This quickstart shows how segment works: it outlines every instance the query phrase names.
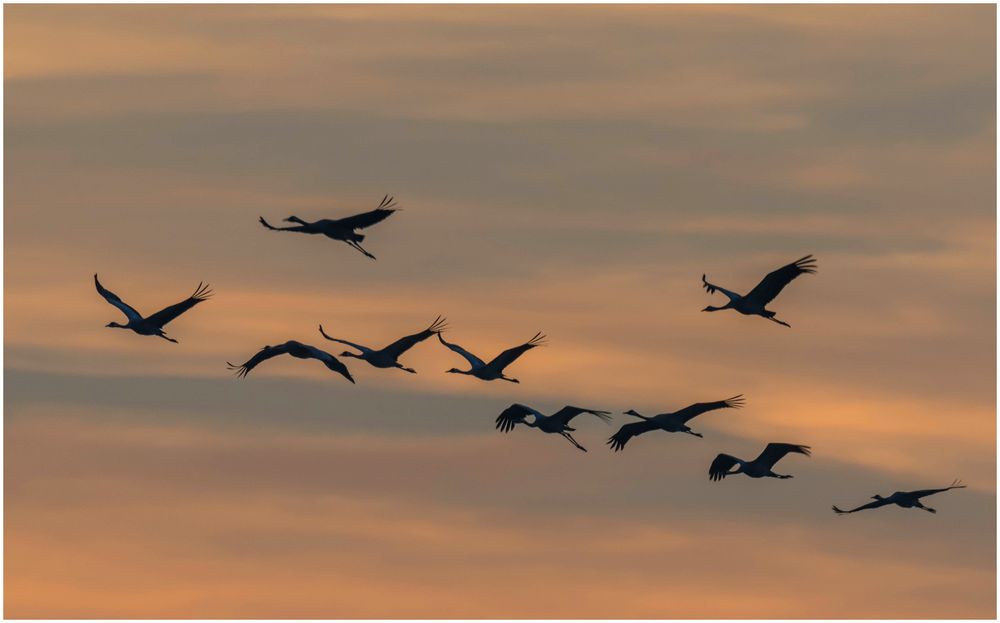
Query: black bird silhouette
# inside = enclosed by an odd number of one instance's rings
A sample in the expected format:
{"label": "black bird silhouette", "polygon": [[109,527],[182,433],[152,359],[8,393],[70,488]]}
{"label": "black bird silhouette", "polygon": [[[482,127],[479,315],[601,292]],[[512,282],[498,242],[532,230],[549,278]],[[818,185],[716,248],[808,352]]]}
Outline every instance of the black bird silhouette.
{"label": "black bird silhouette", "polygon": [[918,508],[936,514],[935,508],[926,507],[920,502],[921,498],[957,488],[965,488],[958,479],[949,486],[944,488],[920,490],[903,492],[898,491],[887,497],[883,497],[877,494],[871,497],[876,501],[848,510],[842,510],[836,506],[831,507],[836,514],[847,514],[894,504],[904,508]]}
{"label": "black bird silhouette", "polygon": [[199,303],[211,297],[212,293],[208,285],[199,284],[195,292],[182,302],[169,306],[145,318],[141,314],[115,294],[102,286],[98,279],[98,275],[94,273],[94,280],[97,291],[106,301],[124,313],[128,320],[125,325],[114,322],[110,322],[105,326],[111,328],[124,328],[129,329],[141,335],[155,335],[174,343],[179,343],[176,339],[167,336],[163,331],[164,326]]}
{"label": "black bird silhouette", "polygon": [[654,430],[662,430],[668,432],[681,432],[701,437],[701,433],[693,432],[687,424],[691,419],[709,411],[726,408],[742,408],[744,401],[742,394],[719,401],[693,404],[674,413],[664,413],[651,417],[646,417],[633,410],[626,411],[625,414],[641,418],[641,421],[623,425],[607,442],[614,451],[620,451],[632,437]]}
{"label": "black bird silhouette", "polygon": [[[752,461],[748,461],[726,454],[719,454],[712,463],[709,470],[710,479],[714,481],[721,480],[728,476],[742,473],[752,478],[770,477],[782,479],[792,478],[794,476],[777,474],[772,471],[773,466],[786,455],[790,453],[798,453],[810,456],[810,446],[784,443],[769,443],[758,457]],[[735,466],[735,470],[729,471]]]}
{"label": "black bird silhouette", "polygon": [[729,302],[721,307],[707,306],[702,311],[709,312],[730,309],[734,309],[743,315],[758,315],[787,327],[792,326],[775,318],[776,312],[767,310],[766,306],[793,280],[803,274],[811,274],[816,272],[815,260],[811,254],[771,272],[752,290],[744,296],[708,282],[704,273],[702,278],[704,287],[708,293],[722,292],[729,298]]}
{"label": "black bird silhouette", "polygon": [[539,332],[527,342],[521,345],[505,350],[488,363],[456,344],[445,341],[439,332],[438,337],[440,342],[448,348],[464,357],[470,363],[470,370],[464,371],[453,367],[445,372],[470,375],[485,381],[500,379],[514,383],[519,383],[518,379],[506,377],[503,372],[505,368],[526,352],[531,349],[544,344],[545,336]]}
{"label": "black bird silhouette", "polygon": [[364,249],[360,244],[365,239],[365,235],[358,233],[354,230],[366,228],[381,222],[397,210],[394,198],[386,195],[375,210],[339,219],[323,219],[310,223],[296,216],[289,216],[284,221],[298,224],[290,227],[275,227],[269,224],[263,217],[259,217],[259,222],[265,227],[274,231],[286,231],[310,234],[322,234],[332,239],[345,242],[371,259],[376,260],[375,256]]}
{"label": "black bird silhouette", "polygon": [[[611,421],[610,412],[570,406],[566,406],[550,416],[546,416],[532,408],[521,404],[515,403],[503,411],[496,419],[496,428],[503,432],[508,433],[513,430],[516,424],[521,424],[538,429],[546,433],[558,433],[564,437],[580,450],[586,452],[586,448],[580,445],[569,433],[576,430],[568,425],[569,421],[583,413],[591,414],[606,422]],[[535,417],[530,423],[526,418],[530,415]]]}
{"label": "black bird silhouette", "polygon": [[421,341],[425,340],[434,334],[438,334],[446,328],[445,319],[440,316],[426,329],[418,333],[404,337],[381,349],[377,350],[344,340],[329,336],[320,324],[318,331],[328,340],[348,345],[360,351],[360,355],[346,350],[339,356],[356,358],[366,361],[371,365],[378,368],[397,368],[412,373],[417,373],[411,368],[405,367],[397,360],[401,355]]}
{"label": "black bird silhouette", "polygon": [[313,346],[291,340],[282,344],[264,347],[243,364],[238,366],[230,362],[227,362],[229,369],[235,370],[238,377],[245,378],[251,370],[264,361],[280,355],[287,354],[300,359],[316,359],[320,361],[329,369],[342,375],[352,383],[356,383],[346,366],[331,354]]}

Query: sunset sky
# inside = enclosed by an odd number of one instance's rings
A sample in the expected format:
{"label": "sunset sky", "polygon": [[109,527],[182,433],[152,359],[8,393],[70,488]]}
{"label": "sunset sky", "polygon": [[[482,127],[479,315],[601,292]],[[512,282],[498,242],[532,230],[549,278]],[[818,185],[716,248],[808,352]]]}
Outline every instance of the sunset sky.
{"label": "sunset sky", "polygon": [[[996,617],[996,86],[994,6],[7,6],[5,14],[5,587],[7,617],[977,617]],[[356,387],[314,361],[275,358],[239,382],[224,365],[291,338],[328,348],[316,329],[377,347],[426,327],[439,313],[448,317],[448,338],[486,357],[544,331],[550,342],[510,366],[519,386],[443,373],[465,362],[431,339],[404,356],[416,376],[348,360]],[[730,312],[700,313],[725,299],[702,291],[700,277],[744,293],[769,271],[812,252],[820,271],[794,281],[771,306],[792,328]],[[265,231],[256,218],[333,218],[372,209],[386,192],[404,209],[365,233],[374,262],[334,240]],[[693,423],[705,438],[650,432],[615,455],[603,444],[634,408],[649,415],[744,393],[747,407],[705,414]],[[92,274],[145,314],[181,300],[206,280],[217,296],[168,325],[179,344],[104,327],[124,318],[94,291]],[[514,401],[551,412],[567,404],[611,410],[615,421],[574,420],[585,455],[558,437],[519,427],[507,436],[494,429],[494,417]],[[708,464],[721,451],[752,459],[769,440],[811,445],[813,457],[791,456],[778,466],[794,480],[707,480]],[[892,507],[838,518],[829,507],[860,505],[877,493],[945,486],[957,477],[969,487],[927,499],[937,515]]]}

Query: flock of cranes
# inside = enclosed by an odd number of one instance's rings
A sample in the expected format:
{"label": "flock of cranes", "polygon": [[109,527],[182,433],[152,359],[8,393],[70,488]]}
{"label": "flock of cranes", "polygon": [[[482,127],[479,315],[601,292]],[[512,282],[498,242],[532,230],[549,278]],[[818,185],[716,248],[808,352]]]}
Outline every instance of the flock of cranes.
{"label": "flock of cranes", "polygon": [[[519,384],[519,379],[506,376],[505,369],[527,352],[545,343],[545,336],[538,332],[527,342],[503,351],[488,362],[442,336],[447,327],[446,320],[439,315],[425,330],[403,337],[379,350],[330,335],[319,324],[319,332],[326,340],[345,345],[358,351],[344,351],[338,356],[363,360],[373,367],[417,373],[398,359],[416,345],[435,335],[442,345],[467,360],[469,370],[451,368],[446,372],[472,376],[484,381],[501,380]],[[816,273],[816,262],[811,254],[768,273],[746,296],[711,283],[702,275],[703,286],[710,295],[721,291],[729,300],[723,307],[707,306],[701,311],[710,312],[731,309],[745,315],[757,315],[786,327],[792,326],[776,317],[776,312],[766,307],[798,276]],[[688,424],[694,418],[710,411],[741,408],[745,401],[742,394],[718,401],[693,404],[677,411],[648,417],[630,409],[623,413],[639,420],[622,425],[606,442],[614,452],[622,451],[632,438],[653,431],[687,434],[701,438],[702,434],[692,430]],[[294,215],[283,220],[296,225],[276,228],[260,216],[259,223],[269,230],[323,235],[334,240],[342,241],[372,260],[377,259],[360,245],[366,236],[357,232],[381,222],[398,210],[394,198],[386,194],[376,209],[344,218],[308,222]],[[495,419],[496,428],[503,433],[511,433],[518,424],[563,437],[580,451],[588,451],[570,434],[576,431],[569,423],[579,415],[591,415],[605,422],[611,422],[611,411],[567,406],[548,416],[531,407],[515,402]],[[130,329],[140,335],[157,336],[174,343],[179,341],[163,333],[165,325],[212,296],[211,288],[201,283],[187,299],[145,317],[101,284],[95,273],[95,287],[101,296],[125,315],[127,323],[109,322],[106,327]],[[810,456],[810,446],[771,442],[754,460],[746,460],[724,453],[718,454],[708,469],[709,479],[716,482],[738,473],[753,478],[789,479],[792,475],[775,473],[772,468],[789,453]],[[315,346],[290,340],[281,344],[264,346],[240,366],[226,362],[239,378],[245,378],[256,366],[269,359],[286,354],[299,359],[315,359],[354,384],[349,368],[334,355]],[[834,506],[832,510],[839,515],[890,505],[936,512],[920,502],[920,498],[965,486],[956,480],[949,487],[894,493],[887,497],[873,496],[874,501],[846,511]]]}

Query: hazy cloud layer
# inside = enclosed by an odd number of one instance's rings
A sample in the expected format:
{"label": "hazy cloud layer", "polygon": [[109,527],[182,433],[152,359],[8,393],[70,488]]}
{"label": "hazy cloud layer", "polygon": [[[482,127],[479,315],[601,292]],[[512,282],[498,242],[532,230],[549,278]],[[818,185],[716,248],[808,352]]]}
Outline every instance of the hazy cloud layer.
{"label": "hazy cloud layer", "polygon": [[[995,613],[995,169],[995,6],[733,7],[5,6],[6,596],[9,616],[533,616],[994,617]],[[545,331],[551,343],[514,364],[522,385],[501,387],[442,373],[461,361],[432,341],[406,355],[417,376],[353,366],[360,385],[350,386],[314,362],[274,360],[240,383],[223,366],[290,337],[322,346],[316,327],[374,347],[424,327],[439,313],[449,316],[451,338],[485,356]],[[747,409],[704,416],[706,438],[644,437],[616,456],[602,444],[613,429],[590,421],[579,431],[587,456],[537,431],[495,432],[491,418],[514,400],[553,410],[566,403],[655,413],[744,392]],[[773,305],[792,330],[756,319],[697,311],[720,298],[700,290],[700,275],[738,291],[750,288],[767,271],[809,253],[818,255],[819,273],[795,282]],[[335,242],[264,231],[256,217],[327,217],[369,209],[390,191],[405,209],[369,233],[375,263]],[[93,290],[92,274],[144,313],[178,301],[206,279],[219,295],[170,325],[179,346],[103,328],[120,315]],[[708,482],[704,471],[715,452],[753,454],[769,439],[809,443],[815,458],[790,461],[791,482]],[[895,510],[836,518],[828,505],[860,503],[876,492],[943,485],[958,476],[971,487],[934,500],[939,515]],[[570,574],[574,581],[556,597],[537,594],[531,582]]]}

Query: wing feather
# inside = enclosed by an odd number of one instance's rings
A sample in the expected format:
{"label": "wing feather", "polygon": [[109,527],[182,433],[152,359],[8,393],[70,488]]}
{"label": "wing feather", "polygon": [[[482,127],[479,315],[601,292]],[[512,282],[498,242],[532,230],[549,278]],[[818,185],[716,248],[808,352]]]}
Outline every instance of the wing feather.
{"label": "wing feather", "polygon": [[736,457],[726,454],[719,454],[713,461],[709,469],[710,480],[715,481],[719,481],[723,479],[728,475],[731,468],[736,465],[740,461]]}
{"label": "wing feather", "polygon": [[656,424],[649,420],[643,420],[623,425],[614,435],[610,437],[606,443],[610,444],[611,449],[617,452],[623,449],[627,442],[633,437],[659,428]]}
{"label": "wing feather", "polygon": [[386,219],[397,210],[394,202],[394,198],[386,195],[377,209],[336,220],[336,225],[350,229],[363,229],[376,224]]}
{"label": "wing feather", "polygon": [[811,450],[809,446],[796,444],[780,443],[769,443],[762,452],[754,461],[758,464],[769,469],[773,467],[776,463],[789,453],[799,453],[807,456],[811,456]]}
{"label": "wing feather", "polygon": [[346,345],[356,349],[363,353],[368,353],[373,352],[373,349],[342,339],[335,338],[325,333],[322,325],[319,325],[319,331],[325,339]]}
{"label": "wing feather", "polygon": [[229,369],[236,370],[237,377],[241,378],[245,378],[249,373],[253,369],[262,362],[271,358],[284,354],[288,352],[288,346],[287,343],[274,346],[265,346],[248,360],[240,366],[227,362]]}
{"label": "wing feather", "polygon": [[356,383],[346,365],[338,359],[332,354],[317,347],[303,343],[301,346],[310,353],[311,357],[320,361],[329,369],[339,373],[352,383]]}
{"label": "wing feather", "polygon": [[552,415],[549,419],[560,423],[564,426],[575,417],[584,413],[591,414],[606,422],[610,422],[611,418],[609,411],[594,410],[572,406],[566,406],[561,409]]}
{"label": "wing feather", "polygon": [[468,361],[472,368],[479,368],[486,365],[480,358],[456,344],[448,342],[442,337],[441,333],[437,333],[439,341],[448,348],[454,352],[460,355]]}
{"label": "wing feather", "polygon": [[169,306],[157,312],[146,318],[146,322],[153,326],[160,327],[164,326],[199,303],[209,299],[213,293],[208,285],[200,283],[198,287],[193,294],[182,302]]}
{"label": "wing feather", "polygon": [[503,371],[509,365],[527,351],[544,344],[545,336],[539,332],[527,342],[521,345],[505,350],[497,356],[486,365],[498,373]]}
{"label": "wing feather", "polygon": [[958,488],[965,488],[967,487],[957,480],[951,485],[943,488],[920,490],[905,492],[909,495],[919,498]]}
{"label": "wing feather", "polygon": [[726,408],[741,408],[744,404],[744,399],[742,394],[719,401],[702,403],[695,403],[676,412],[674,416],[678,418],[685,423],[697,416],[709,411]]}
{"label": "wing feather", "polygon": [[383,348],[382,350],[395,359],[417,344],[433,335],[446,329],[446,320],[439,315],[434,322],[426,329],[418,333],[403,337]]}
{"label": "wing feather", "polygon": [[95,285],[98,292],[106,301],[123,312],[130,322],[143,320],[139,312],[123,301],[118,295],[103,287],[98,278],[98,276],[95,272],[94,277]]}
{"label": "wing feather", "polygon": [[860,506],[849,510],[843,510],[837,507],[836,505],[832,506],[833,511],[838,514],[847,514],[869,509],[881,507],[891,503],[893,503],[886,499],[878,500]]}
{"label": "wing feather", "polygon": [[811,274],[816,272],[815,260],[812,255],[808,255],[769,273],[760,283],[743,298],[749,301],[764,306],[770,302],[793,280],[803,274]]}
{"label": "wing feather", "polygon": [[516,424],[525,422],[526,415],[533,414],[537,417],[544,417],[534,409],[518,403],[514,403],[506,409],[496,418],[495,423],[497,429],[503,432],[508,433],[513,430]]}

